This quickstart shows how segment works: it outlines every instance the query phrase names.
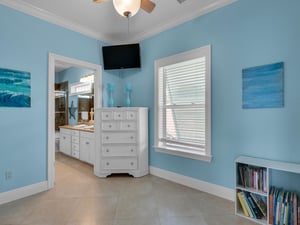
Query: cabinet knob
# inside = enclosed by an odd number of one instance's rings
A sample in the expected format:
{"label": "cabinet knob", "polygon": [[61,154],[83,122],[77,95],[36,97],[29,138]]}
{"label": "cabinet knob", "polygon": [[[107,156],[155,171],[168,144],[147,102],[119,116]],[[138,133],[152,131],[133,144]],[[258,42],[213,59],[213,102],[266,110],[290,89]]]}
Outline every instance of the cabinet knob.
{"label": "cabinet knob", "polygon": [[108,162],[106,162],[107,167],[110,163]]}
{"label": "cabinet knob", "polygon": [[109,128],[112,128],[112,125],[110,123]]}
{"label": "cabinet knob", "polygon": [[63,139],[67,139],[66,138],[64,135]]}
{"label": "cabinet knob", "polygon": [[132,152],[135,150],[131,149],[131,153]]}
{"label": "cabinet knob", "polygon": [[105,117],[108,118],[108,114],[106,114]]}
{"label": "cabinet knob", "polygon": [[130,163],[132,167],[134,164],[132,161],[131,163]]}
{"label": "cabinet knob", "polygon": [[91,143],[87,142],[86,142],[87,145]]}
{"label": "cabinet knob", "polygon": [[130,125],[128,123],[128,128],[130,128]]}
{"label": "cabinet knob", "polygon": [[109,151],[109,149],[106,149],[107,154]]}
{"label": "cabinet knob", "polygon": [[110,137],[106,136],[106,140],[109,140],[109,138]]}
{"label": "cabinet knob", "polygon": [[133,135],[132,137],[131,135],[130,139],[134,139]]}

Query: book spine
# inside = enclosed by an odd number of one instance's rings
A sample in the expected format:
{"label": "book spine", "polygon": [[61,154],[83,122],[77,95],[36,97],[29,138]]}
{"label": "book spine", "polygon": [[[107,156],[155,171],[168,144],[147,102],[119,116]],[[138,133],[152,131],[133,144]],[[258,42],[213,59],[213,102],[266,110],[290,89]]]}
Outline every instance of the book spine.
{"label": "book spine", "polygon": [[246,203],[244,200],[241,192],[239,192],[237,193],[239,201],[242,207],[242,209],[244,213],[244,215],[248,217],[250,216],[249,211],[247,208]]}

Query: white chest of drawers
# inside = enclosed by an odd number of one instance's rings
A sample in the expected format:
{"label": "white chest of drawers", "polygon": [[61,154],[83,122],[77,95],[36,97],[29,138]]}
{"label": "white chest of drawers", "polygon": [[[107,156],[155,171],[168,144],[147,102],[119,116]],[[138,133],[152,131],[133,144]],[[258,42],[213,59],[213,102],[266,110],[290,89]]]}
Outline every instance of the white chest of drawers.
{"label": "white chest of drawers", "polygon": [[131,107],[129,108],[102,108],[97,110],[97,118],[100,118],[99,123],[97,123],[96,132],[98,136],[96,137],[96,149],[101,153],[97,156],[100,157],[99,165],[95,168],[95,174],[100,177],[105,177],[113,173],[127,173],[132,175],[135,177],[140,177],[148,174],[149,169],[148,162],[148,109],[140,107]]}

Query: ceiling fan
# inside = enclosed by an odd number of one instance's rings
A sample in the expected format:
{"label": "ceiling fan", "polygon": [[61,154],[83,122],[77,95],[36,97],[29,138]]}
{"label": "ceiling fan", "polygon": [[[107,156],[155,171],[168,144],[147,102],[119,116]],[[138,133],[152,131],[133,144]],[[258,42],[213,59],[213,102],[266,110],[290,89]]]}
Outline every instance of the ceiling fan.
{"label": "ceiling fan", "polygon": [[[113,3],[116,10],[121,16],[128,18],[133,16],[138,12],[140,8],[149,13],[151,13],[155,7],[156,5],[155,3],[150,0],[113,0]],[[109,0],[93,0],[94,2],[99,3],[105,2]]]}

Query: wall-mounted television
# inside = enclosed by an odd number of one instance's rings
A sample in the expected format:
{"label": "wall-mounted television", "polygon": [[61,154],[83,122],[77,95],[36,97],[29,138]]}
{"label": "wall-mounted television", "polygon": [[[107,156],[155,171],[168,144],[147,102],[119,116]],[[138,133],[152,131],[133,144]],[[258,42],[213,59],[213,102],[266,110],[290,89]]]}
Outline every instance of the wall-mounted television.
{"label": "wall-mounted television", "polygon": [[102,47],[103,61],[104,70],[118,69],[139,68],[141,67],[140,58],[140,49],[139,44],[128,44],[124,45],[120,45],[104,46]]}

